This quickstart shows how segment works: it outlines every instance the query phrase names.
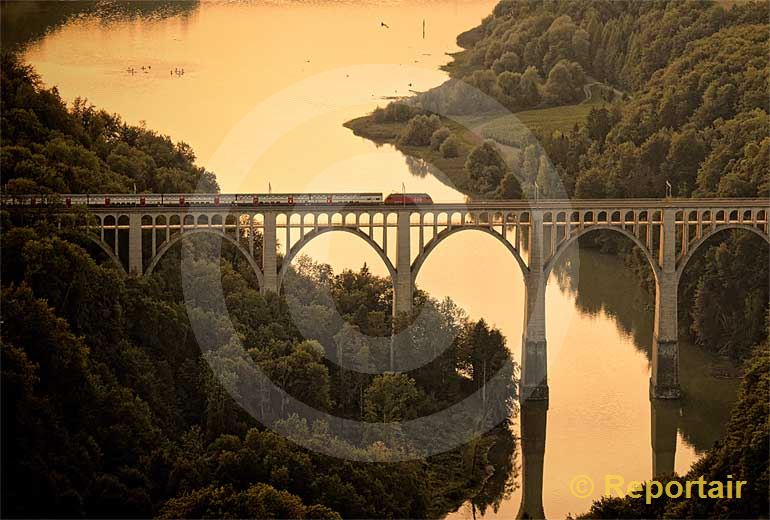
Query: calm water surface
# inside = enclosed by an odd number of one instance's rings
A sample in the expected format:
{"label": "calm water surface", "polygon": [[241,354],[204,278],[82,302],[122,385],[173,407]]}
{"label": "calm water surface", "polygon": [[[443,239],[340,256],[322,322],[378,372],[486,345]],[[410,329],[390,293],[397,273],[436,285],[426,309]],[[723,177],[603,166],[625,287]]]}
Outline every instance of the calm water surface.
{"label": "calm water surface", "polygon": [[[414,175],[418,168],[392,147],[378,147],[341,127],[344,121],[368,112],[387,98],[433,87],[447,78],[438,68],[449,60],[445,53],[456,51],[455,35],[477,24],[494,7],[494,0],[378,2],[295,1],[203,3],[163,16],[74,16],[26,47],[24,57],[69,102],[79,95],[133,123],[146,122],[147,126],[190,144],[198,155],[198,162],[216,173],[224,192],[275,191],[399,191],[403,182],[409,191],[425,191],[440,201],[462,201],[462,195],[432,174]],[[514,518],[519,511],[524,487],[536,495],[541,484],[545,514],[554,519],[585,511],[601,493],[601,485],[587,498],[574,498],[567,487],[574,475],[587,475],[598,481],[606,474],[622,475],[626,480],[650,479],[654,465],[672,465],[681,473],[718,438],[735,395],[735,381],[713,377],[720,362],[689,345],[682,345],[681,368],[685,397],[671,408],[652,410],[648,397],[649,359],[652,325],[651,301],[621,263],[613,258],[574,249],[548,283],[547,296],[550,401],[548,411],[527,411],[523,455],[517,452],[514,490],[482,514],[490,518]],[[518,265],[501,244],[485,234],[461,232],[439,246],[420,272],[417,284],[435,297],[451,296],[475,318],[483,317],[503,331],[517,359],[519,354],[523,308],[523,284]],[[354,236],[326,234],[309,244],[306,253],[339,269],[367,264],[377,273],[386,274],[379,258]],[[469,503],[449,517],[466,518],[483,516]],[[543,464],[537,462],[537,443],[546,440]],[[169,73],[184,68],[184,76]]]}

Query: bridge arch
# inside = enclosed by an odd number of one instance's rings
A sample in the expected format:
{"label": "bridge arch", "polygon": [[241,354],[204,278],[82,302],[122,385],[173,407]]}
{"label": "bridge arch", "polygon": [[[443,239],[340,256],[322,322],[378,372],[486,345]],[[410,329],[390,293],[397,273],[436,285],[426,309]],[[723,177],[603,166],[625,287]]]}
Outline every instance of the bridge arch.
{"label": "bridge arch", "polygon": [[208,234],[220,237],[233,245],[242,255],[246,259],[256,276],[261,288],[264,284],[264,277],[262,272],[256,261],[242,245],[237,240],[218,229],[210,228],[197,228],[184,231],[176,234],[163,244],[151,260],[144,274],[146,276],[151,275],[159,262],[166,253],[177,243],[184,238],[190,236],[200,234]]}
{"label": "bridge arch", "polygon": [[627,237],[642,250],[651,268],[657,284],[660,276],[660,269],[657,262],[650,251],[637,236],[625,229],[608,224],[593,225],[573,233],[569,238],[561,242],[556,251],[545,264],[544,269],[544,277],[547,280],[553,268],[564,253],[569,247],[573,243],[580,237],[596,231],[609,230],[616,232]]}
{"label": "bridge arch", "polygon": [[751,232],[761,237],[770,245],[770,235],[764,232],[761,228],[750,225],[749,224],[731,224],[723,225],[712,230],[705,234],[699,239],[690,245],[687,254],[682,257],[678,263],[676,270],[676,280],[678,285],[686,266],[699,248],[708,240],[719,233],[725,231],[739,229]]}
{"label": "bridge arch", "polygon": [[110,246],[100,239],[89,234],[84,234],[91,242],[95,244],[107,255],[110,260],[118,269],[121,274],[125,275],[127,274],[126,270],[121,261]]}
{"label": "bridge arch", "polygon": [[330,226],[311,231],[305,235],[291,247],[282,261],[278,277],[278,289],[280,290],[284,278],[292,261],[303,248],[313,239],[326,233],[339,231],[349,233],[362,239],[371,246],[383,261],[391,277],[391,281],[395,281],[396,277],[396,269],[385,252],[375,240],[358,228],[339,226]]}
{"label": "bridge arch", "polygon": [[488,227],[474,226],[461,226],[443,230],[434,237],[417,256],[411,266],[411,271],[412,285],[415,286],[418,274],[425,261],[434,249],[442,242],[450,236],[461,231],[479,231],[487,234],[493,237],[503,244],[516,260],[524,277],[529,272],[529,268],[513,245],[504,238],[498,233]]}

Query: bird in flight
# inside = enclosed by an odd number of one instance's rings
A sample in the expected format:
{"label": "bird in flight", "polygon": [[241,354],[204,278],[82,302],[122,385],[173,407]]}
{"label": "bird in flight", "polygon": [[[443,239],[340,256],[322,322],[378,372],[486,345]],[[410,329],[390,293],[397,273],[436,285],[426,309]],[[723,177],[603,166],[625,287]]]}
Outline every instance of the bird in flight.
{"label": "bird in flight", "polygon": [[389,30],[389,26],[386,23],[381,21],[381,27],[388,28]]}

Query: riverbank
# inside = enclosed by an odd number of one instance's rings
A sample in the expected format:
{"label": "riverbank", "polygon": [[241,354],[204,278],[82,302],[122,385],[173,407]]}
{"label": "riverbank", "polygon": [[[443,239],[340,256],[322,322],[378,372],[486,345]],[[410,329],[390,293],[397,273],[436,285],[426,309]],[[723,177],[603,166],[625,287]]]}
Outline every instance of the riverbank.
{"label": "riverbank", "polygon": [[453,135],[459,138],[459,144],[457,157],[444,157],[440,150],[435,150],[428,146],[418,146],[406,145],[399,142],[399,138],[403,133],[409,121],[396,121],[380,122],[376,121],[373,113],[345,122],[344,126],[352,131],[357,136],[365,138],[379,145],[390,144],[403,154],[424,162],[444,174],[445,178],[438,177],[443,182],[467,195],[473,195],[469,185],[469,177],[465,166],[468,156],[474,147],[482,142],[482,138],[468,128],[453,120],[442,117],[441,124],[449,128]]}

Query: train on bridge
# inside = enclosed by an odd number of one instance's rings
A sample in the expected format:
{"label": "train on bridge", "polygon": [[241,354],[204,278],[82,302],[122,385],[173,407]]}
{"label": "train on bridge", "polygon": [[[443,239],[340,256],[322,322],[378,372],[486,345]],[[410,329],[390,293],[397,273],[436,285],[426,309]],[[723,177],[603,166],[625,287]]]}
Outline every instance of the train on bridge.
{"label": "train on bridge", "polygon": [[347,205],[368,204],[402,205],[433,204],[431,197],[424,193],[394,193],[385,197],[380,193],[349,193],[245,194],[195,193],[179,193],[177,194],[50,194],[2,196],[3,205],[29,207],[41,206],[90,207],[103,207],[118,206],[122,207],[151,206],[161,207],[166,206],[244,206],[267,205]]}

